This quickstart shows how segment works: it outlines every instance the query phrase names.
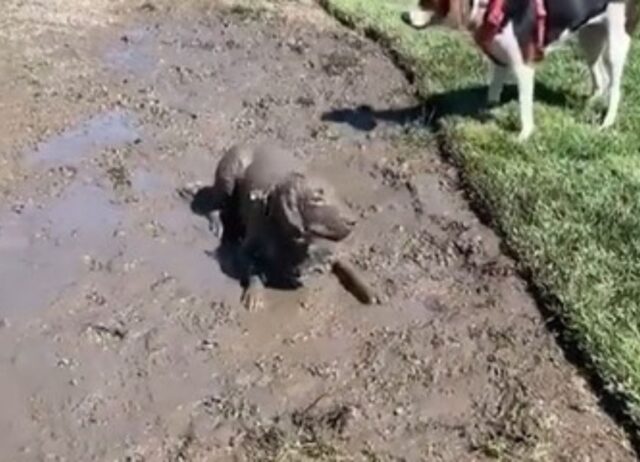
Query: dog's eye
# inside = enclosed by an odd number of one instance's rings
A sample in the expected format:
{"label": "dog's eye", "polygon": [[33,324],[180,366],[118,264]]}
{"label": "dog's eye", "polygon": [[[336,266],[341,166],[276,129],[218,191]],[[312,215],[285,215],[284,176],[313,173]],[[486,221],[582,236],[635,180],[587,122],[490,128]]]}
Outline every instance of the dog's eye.
{"label": "dog's eye", "polygon": [[314,205],[324,205],[326,202],[325,194],[323,189],[319,189],[314,191],[310,198],[310,202]]}

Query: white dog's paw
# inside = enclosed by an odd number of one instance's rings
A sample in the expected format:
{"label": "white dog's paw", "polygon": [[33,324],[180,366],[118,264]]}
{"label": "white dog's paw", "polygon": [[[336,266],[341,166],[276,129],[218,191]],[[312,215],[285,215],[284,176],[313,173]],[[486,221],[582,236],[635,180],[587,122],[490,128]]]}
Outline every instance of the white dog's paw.
{"label": "white dog's paw", "polygon": [[605,130],[609,129],[614,125],[616,121],[616,117],[609,114],[607,114],[600,126],[600,130],[604,131]]}
{"label": "white dog's paw", "polygon": [[533,134],[534,128],[533,126],[529,127],[524,127],[520,132],[517,138],[518,142],[524,142],[528,140],[531,136]]}

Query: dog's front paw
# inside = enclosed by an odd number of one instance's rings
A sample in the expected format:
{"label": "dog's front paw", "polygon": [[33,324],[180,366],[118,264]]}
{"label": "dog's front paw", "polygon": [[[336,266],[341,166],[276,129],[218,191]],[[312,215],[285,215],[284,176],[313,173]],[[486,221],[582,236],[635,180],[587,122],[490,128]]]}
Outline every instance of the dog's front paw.
{"label": "dog's front paw", "polygon": [[192,202],[196,194],[196,188],[192,185],[186,185],[188,186],[181,187],[176,189],[176,194],[177,192],[178,197],[186,202]]}
{"label": "dog's front paw", "polygon": [[607,114],[607,115],[603,121],[600,126],[600,130],[603,131],[610,129],[615,123],[616,122],[616,118]]}
{"label": "dog's front paw", "polygon": [[216,238],[220,239],[223,234],[223,227],[222,220],[219,214],[215,211],[207,214],[207,219],[209,226],[209,230]]}
{"label": "dog's front paw", "polygon": [[530,138],[533,133],[534,129],[534,127],[524,127],[520,132],[517,138],[518,142],[522,143],[526,141]]}
{"label": "dog's front paw", "polygon": [[250,286],[244,290],[241,299],[242,304],[247,310],[252,311],[258,311],[264,308],[265,303],[264,298],[264,291],[262,287],[254,286]]}

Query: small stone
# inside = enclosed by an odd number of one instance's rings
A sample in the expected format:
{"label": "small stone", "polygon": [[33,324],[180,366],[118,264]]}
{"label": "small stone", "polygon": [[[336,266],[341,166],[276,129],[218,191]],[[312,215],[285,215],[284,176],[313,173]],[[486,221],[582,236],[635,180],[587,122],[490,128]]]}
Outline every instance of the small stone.
{"label": "small stone", "polygon": [[145,12],[154,12],[158,10],[157,6],[153,3],[149,1],[148,1],[139,6],[139,10]]}
{"label": "small stone", "polygon": [[214,341],[206,339],[203,339],[199,347],[200,351],[207,351],[212,350],[218,347],[218,343]]}

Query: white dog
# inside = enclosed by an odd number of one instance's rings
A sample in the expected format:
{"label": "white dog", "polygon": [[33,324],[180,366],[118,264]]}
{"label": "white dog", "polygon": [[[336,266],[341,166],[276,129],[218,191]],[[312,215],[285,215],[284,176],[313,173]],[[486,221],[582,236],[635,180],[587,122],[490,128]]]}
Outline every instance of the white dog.
{"label": "white dog", "polygon": [[527,140],[534,130],[533,102],[534,94],[535,62],[541,60],[552,47],[576,34],[589,66],[594,86],[593,99],[608,97],[608,109],[601,127],[608,128],[616,122],[620,102],[622,77],[631,43],[631,35],[637,24],[637,9],[636,0],[421,0],[417,8],[402,14],[402,19],[414,28],[421,28],[441,23],[452,15],[473,33],[476,41],[493,62],[488,94],[489,104],[499,103],[505,81],[509,73],[514,74],[518,87],[521,125],[520,140]]}

